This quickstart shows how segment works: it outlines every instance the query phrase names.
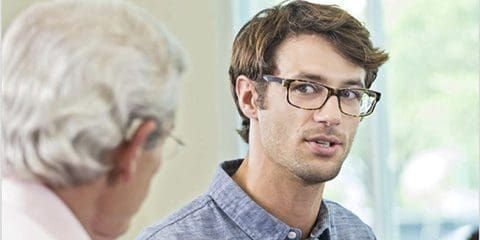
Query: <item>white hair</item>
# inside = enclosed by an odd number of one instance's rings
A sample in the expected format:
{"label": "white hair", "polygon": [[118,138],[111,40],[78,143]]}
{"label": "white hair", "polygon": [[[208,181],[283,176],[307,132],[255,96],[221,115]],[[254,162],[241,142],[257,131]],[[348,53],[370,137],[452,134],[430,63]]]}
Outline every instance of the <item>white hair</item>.
{"label": "white hair", "polygon": [[141,9],[123,1],[81,1],[69,0],[44,2],[33,5],[16,18],[6,33],[2,45],[3,78],[1,95],[0,138],[4,151],[2,171],[4,175],[39,179],[53,186],[64,186],[75,185],[91,181],[110,170],[114,163],[105,156],[123,141],[133,118],[152,118],[161,122],[171,117],[175,102],[175,88],[179,76],[184,70],[184,57],[181,49],[156,19]]}

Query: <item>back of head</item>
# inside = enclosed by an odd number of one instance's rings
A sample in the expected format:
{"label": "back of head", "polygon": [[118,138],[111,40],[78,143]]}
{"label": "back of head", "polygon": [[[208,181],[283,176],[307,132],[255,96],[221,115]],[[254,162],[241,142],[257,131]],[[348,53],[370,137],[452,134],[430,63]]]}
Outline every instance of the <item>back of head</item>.
{"label": "back of head", "polygon": [[61,1],[43,2],[32,6],[15,19],[5,34],[2,47],[3,81],[1,100],[2,107],[0,140],[4,145],[4,155],[2,159],[3,175],[38,179],[52,186],[64,186],[80,184],[94,180],[112,168],[112,162],[105,156],[123,141],[131,121],[136,118],[153,118],[161,123],[172,117],[175,100],[174,90],[178,76],[184,70],[184,60],[180,48],[161,25],[151,16],[144,11],[124,1],[85,1],[63,0]]}
{"label": "back of head", "polygon": [[366,73],[365,80],[365,85],[369,88],[375,79],[379,67],[388,59],[388,55],[380,49],[373,47],[368,30],[356,19],[345,11],[334,5],[323,5],[300,0],[284,2],[276,6],[262,10],[243,26],[237,34],[233,44],[231,63],[229,71],[232,92],[239,112],[242,118],[242,128],[238,131],[242,138],[248,143],[249,121],[238,107],[238,101],[234,90],[237,79],[241,74],[256,82],[256,87],[259,94],[260,107],[263,101],[263,95],[267,86],[266,82],[261,81],[263,75],[275,73],[275,52],[278,46],[287,39],[302,34],[311,34],[320,36],[331,43],[338,52],[349,61],[365,69]]}

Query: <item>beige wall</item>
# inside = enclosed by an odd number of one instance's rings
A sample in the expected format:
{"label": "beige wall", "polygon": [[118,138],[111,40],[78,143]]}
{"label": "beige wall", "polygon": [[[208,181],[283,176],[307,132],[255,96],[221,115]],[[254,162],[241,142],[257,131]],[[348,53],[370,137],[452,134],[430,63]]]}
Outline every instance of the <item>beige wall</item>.
{"label": "beige wall", "polygon": [[[164,22],[186,49],[190,61],[188,72],[182,80],[175,134],[181,138],[186,144],[185,148],[173,159],[165,161],[159,173],[153,182],[150,194],[140,211],[134,219],[128,233],[120,239],[134,239],[135,235],[145,226],[152,223],[186,203],[193,198],[205,191],[211,179],[218,162],[224,159],[238,157],[237,145],[239,140],[235,132],[237,117],[235,107],[230,95],[227,72],[232,36],[231,29],[232,21],[231,16],[230,1],[224,0],[138,0],[133,2],[146,8]],[[2,13],[2,20],[3,33],[13,17],[21,10],[37,0],[3,0]]]}

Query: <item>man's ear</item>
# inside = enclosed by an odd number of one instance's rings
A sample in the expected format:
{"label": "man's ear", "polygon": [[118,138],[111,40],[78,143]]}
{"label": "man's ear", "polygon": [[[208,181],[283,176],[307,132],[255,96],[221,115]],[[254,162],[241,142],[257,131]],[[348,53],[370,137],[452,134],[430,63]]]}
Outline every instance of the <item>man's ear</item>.
{"label": "man's ear", "polygon": [[257,118],[257,113],[258,107],[256,103],[258,96],[253,81],[244,75],[241,75],[237,77],[235,88],[235,91],[237,95],[238,104],[244,115],[249,118]]}
{"label": "man's ear", "polygon": [[[111,174],[111,180],[116,181],[120,180],[129,181],[136,172],[137,166],[140,162],[141,156],[147,151],[153,148],[159,136],[158,127],[156,121],[152,120],[135,119],[132,123],[127,135],[127,139],[123,143],[118,146],[113,155],[114,167]],[[140,122],[134,122],[136,121],[142,121]]]}

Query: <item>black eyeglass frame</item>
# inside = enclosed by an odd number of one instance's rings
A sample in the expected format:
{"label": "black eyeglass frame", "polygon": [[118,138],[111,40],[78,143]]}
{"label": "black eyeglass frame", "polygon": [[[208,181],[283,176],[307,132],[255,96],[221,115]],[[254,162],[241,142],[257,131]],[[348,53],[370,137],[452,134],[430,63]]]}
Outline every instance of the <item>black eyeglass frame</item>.
{"label": "black eyeglass frame", "polygon": [[[263,79],[268,82],[274,82],[279,83],[287,89],[287,94],[286,98],[288,103],[293,106],[300,109],[309,110],[317,110],[322,108],[331,96],[336,96],[337,98],[339,108],[342,113],[349,116],[356,117],[364,117],[370,115],[374,110],[381,97],[381,93],[373,90],[362,88],[344,88],[336,89],[310,80],[298,79],[290,79],[278,77],[271,75],[263,75]],[[315,85],[319,85],[326,88],[328,91],[327,96],[323,103],[319,107],[313,108],[308,108],[302,107],[292,103],[290,100],[290,87],[291,83],[296,81],[310,83]],[[345,112],[342,108],[340,100],[340,94],[343,90],[360,90],[366,92],[370,96],[376,97],[375,100],[370,108],[366,113],[357,115],[348,113]]]}

